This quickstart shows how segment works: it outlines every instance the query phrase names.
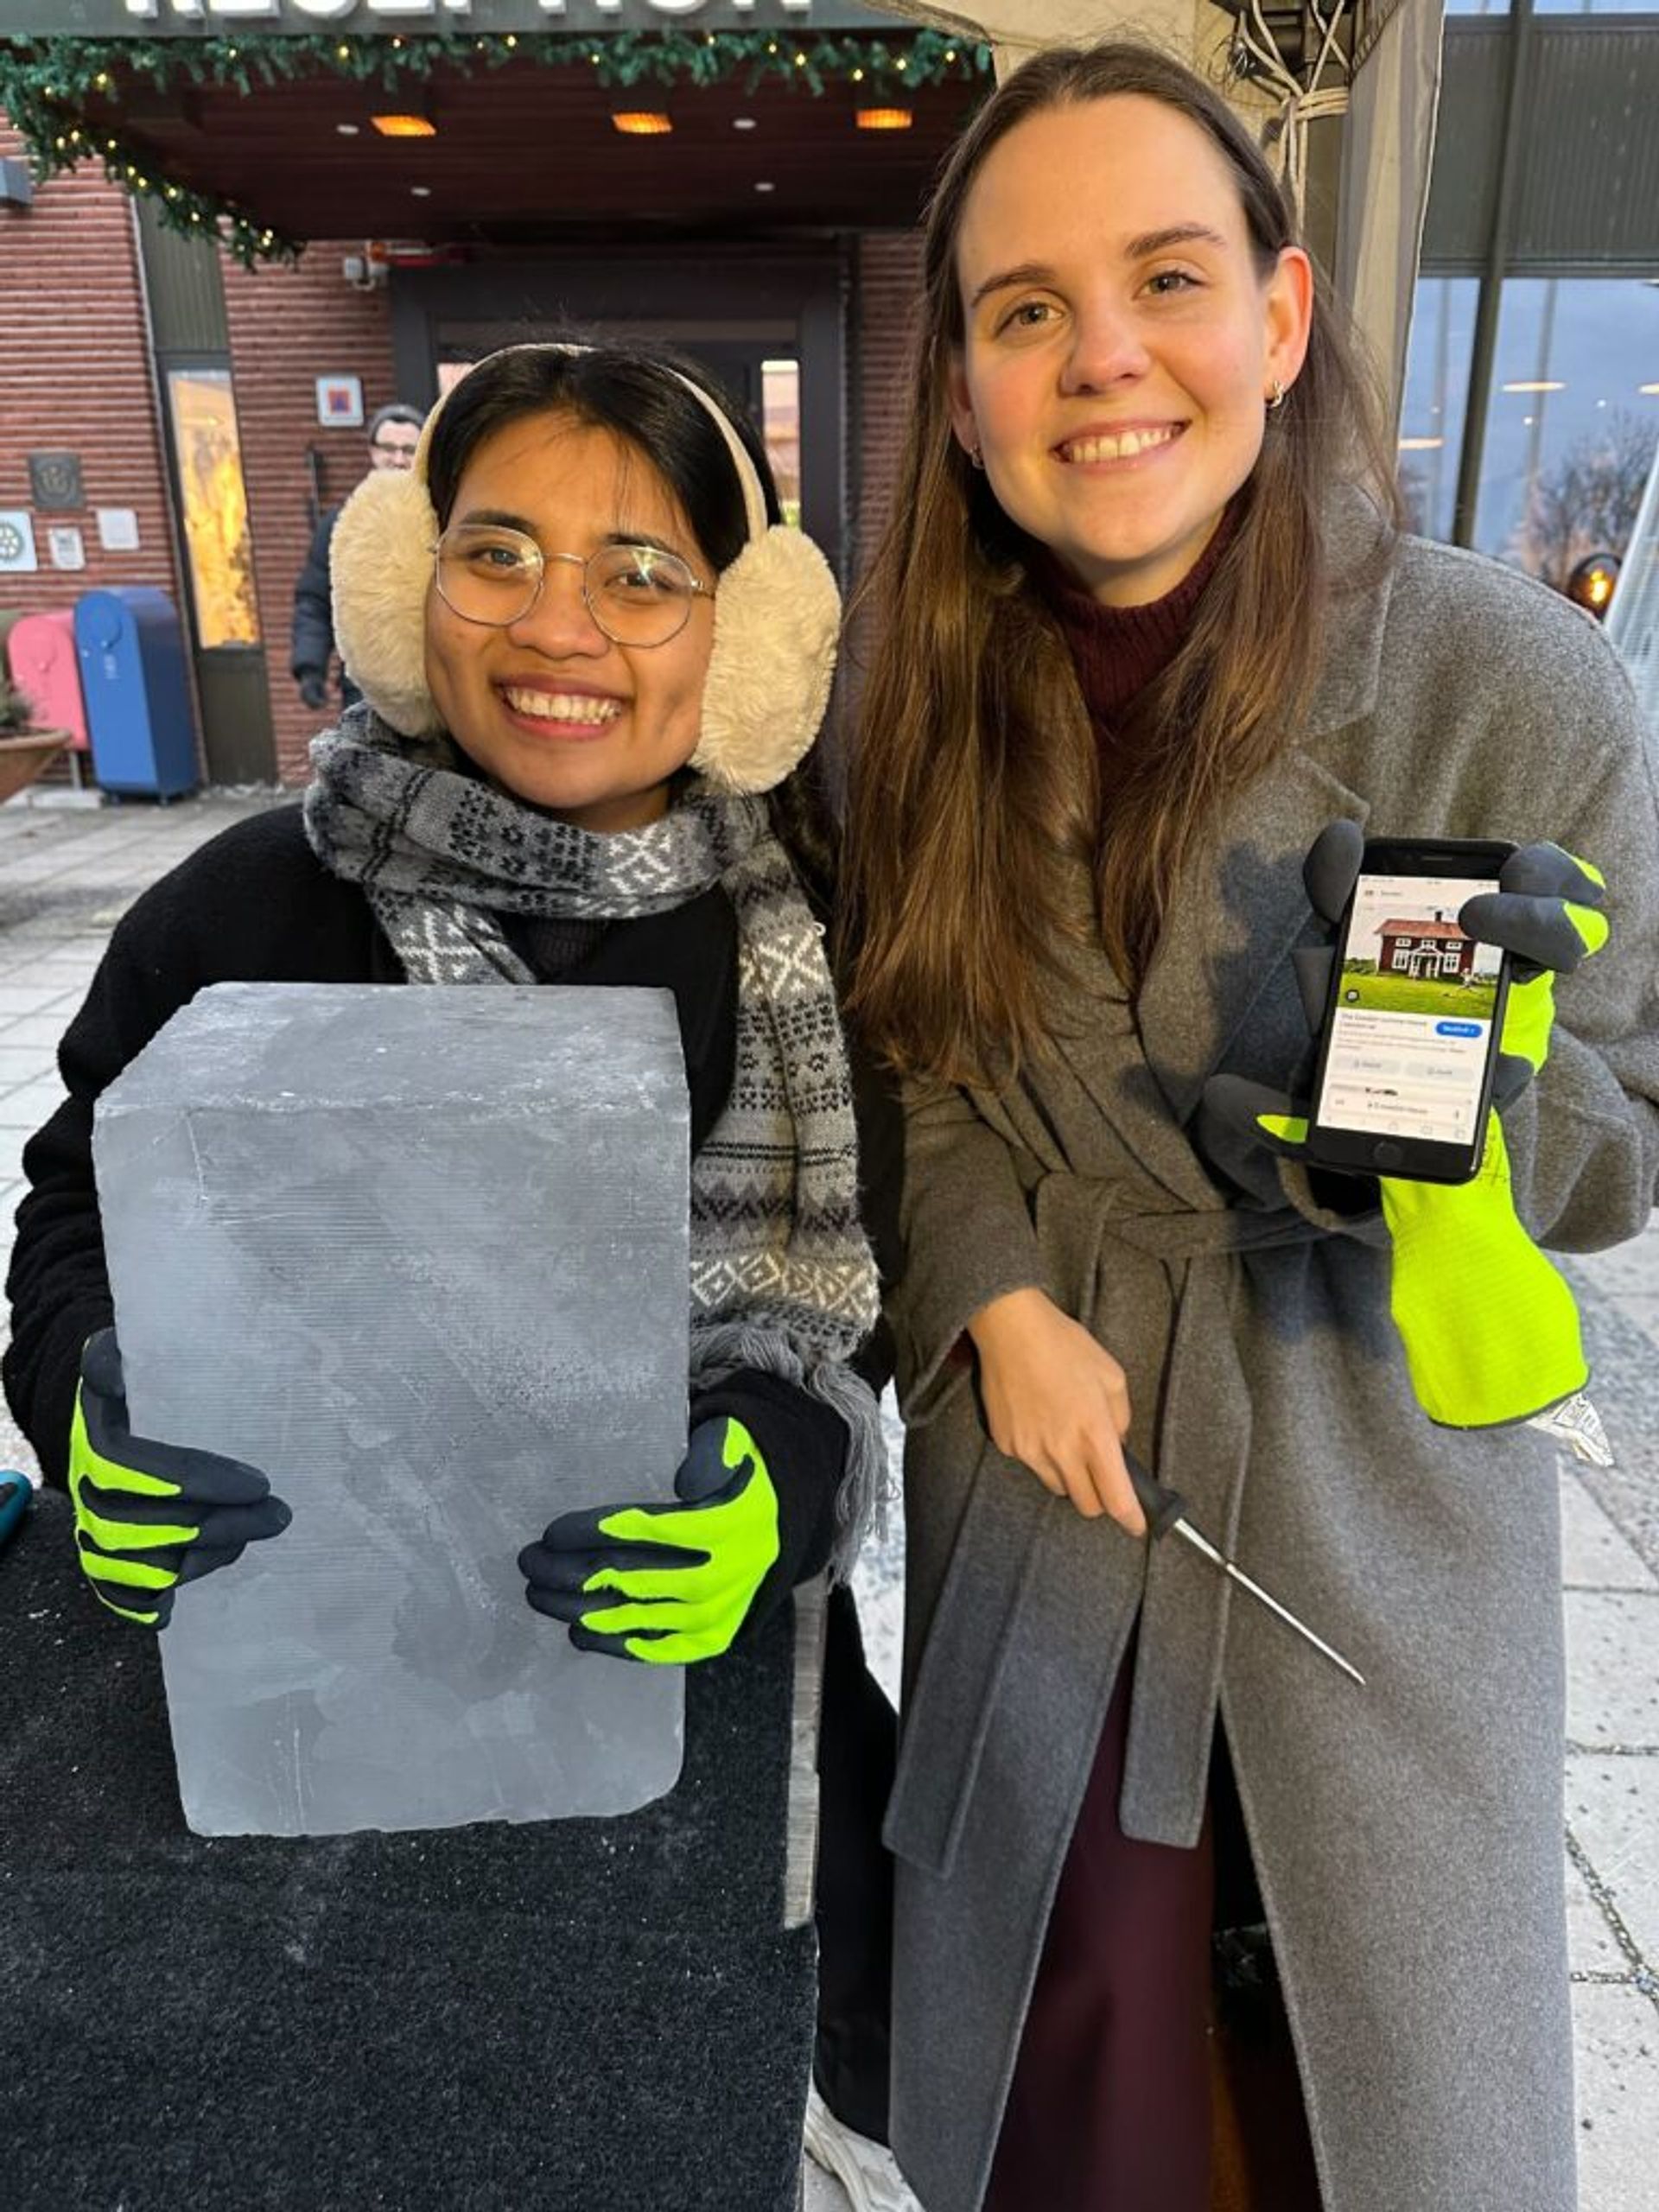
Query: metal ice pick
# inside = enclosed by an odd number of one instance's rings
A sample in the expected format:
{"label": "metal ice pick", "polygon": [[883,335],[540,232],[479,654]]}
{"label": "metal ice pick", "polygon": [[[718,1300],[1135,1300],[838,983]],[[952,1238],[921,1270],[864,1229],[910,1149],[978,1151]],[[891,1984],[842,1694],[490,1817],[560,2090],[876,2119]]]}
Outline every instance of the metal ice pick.
{"label": "metal ice pick", "polygon": [[1136,1496],[1147,1516],[1149,1535],[1155,1540],[1173,1531],[1184,1538],[1218,1569],[1268,1609],[1363,1688],[1365,1677],[1344,1657],[1230,1560],[1186,1518],[1186,1503],[1180,1494],[1161,1483],[1126,1448],[1123,1459]]}

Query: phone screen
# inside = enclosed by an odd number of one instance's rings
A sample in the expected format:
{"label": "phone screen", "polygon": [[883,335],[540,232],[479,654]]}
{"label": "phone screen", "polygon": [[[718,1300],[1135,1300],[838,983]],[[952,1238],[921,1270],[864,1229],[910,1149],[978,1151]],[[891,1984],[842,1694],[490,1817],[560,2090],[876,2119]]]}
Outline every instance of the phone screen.
{"label": "phone screen", "polygon": [[1319,1125],[1377,1136],[1471,1147],[1474,1141],[1498,988],[1502,950],[1465,936],[1455,918],[1466,899],[1499,887],[1496,878],[1378,874],[1359,876],[1341,958],[1316,1120]]}

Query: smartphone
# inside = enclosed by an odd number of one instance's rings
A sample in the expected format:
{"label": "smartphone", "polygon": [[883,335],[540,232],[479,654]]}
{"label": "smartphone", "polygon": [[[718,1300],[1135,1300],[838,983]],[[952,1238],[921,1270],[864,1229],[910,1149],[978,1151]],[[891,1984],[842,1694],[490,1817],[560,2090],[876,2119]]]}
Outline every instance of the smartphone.
{"label": "smartphone", "polygon": [[1456,919],[1465,900],[1482,891],[1497,891],[1501,867],[1515,848],[1503,841],[1369,840],[1339,938],[1305,1157],[1312,1165],[1453,1185],[1471,1180],[1480,1166],[1509,981],[1509,956],[1465,936]]}

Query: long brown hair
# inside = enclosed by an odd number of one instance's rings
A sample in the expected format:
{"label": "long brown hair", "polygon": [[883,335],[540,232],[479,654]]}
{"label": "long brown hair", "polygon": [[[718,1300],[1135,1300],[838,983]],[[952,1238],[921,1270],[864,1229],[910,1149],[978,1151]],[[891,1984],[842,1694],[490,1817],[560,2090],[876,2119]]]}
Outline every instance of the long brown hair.
{"label": "long brown hair", "polygon": [[[946,164],[927,212],[917,386],[887,530],[862,594],[879,627],[850,769],[842,941],[852,1012],[868,1039],[900,1070],[968,1082],[1045,1049],[1041,985],[1059,969],[1066,938],[1096,928],[1115,969],[1132,989],[1143,979],[1177,875],[1228,798],[1288,742],[1317,671],[1326,570],[1320,504],[1335,480],[1363,481],[1392,515],[1392,476],[1371,397],[1325,300],[1317,294],[1306,364],[1268,424],[1260,458],[1234,502],[1236,524],[1177,658],[1135,704],[1130,769],[1103,805],[1095,748],[1072,663],[1055,620],[1027,577],[1031,543],[1004,514],[950,430],[948,374],[965,340],[956,255],[967,199],[988,151],[1016,125],[1045,110],[1133,93],[1157,99],[1204,128],[1230,163],[1263,280],[1296,235],[1290,209],[1268,165],[1226,104],[1182,64],[1147,46],[1117,40],[1089,48],[1055,48],[1023,65],[979,112]],[[1065,912],[1059,889],[1082,859],[1094,873],[1096,913]]]}

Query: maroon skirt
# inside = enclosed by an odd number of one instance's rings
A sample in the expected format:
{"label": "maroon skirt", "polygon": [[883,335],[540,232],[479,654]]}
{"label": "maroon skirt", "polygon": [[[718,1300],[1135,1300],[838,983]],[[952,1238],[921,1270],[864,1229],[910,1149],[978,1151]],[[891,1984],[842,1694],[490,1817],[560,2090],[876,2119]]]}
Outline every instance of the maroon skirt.
{"label": "maroon skirt", "polygon": [[1211,1977],[1217,1859],[1222,1858],[1230,1923],[1237,1891],[1255,1888],[1225,1747],[1219,1738],[1209,1802],[1198,1846],[1191,1851],[1126,1839],[1117,1822],[1135,1662],[1133,1644],[1121,1669],[1054,1901],[995,2155],[984,2212],[1212,2212],[1259,2205],[1274,2212],[1318,2212],[1319,2199],[1287,2026],[1273,1986],[1244,2036],[1217,2024]]}

